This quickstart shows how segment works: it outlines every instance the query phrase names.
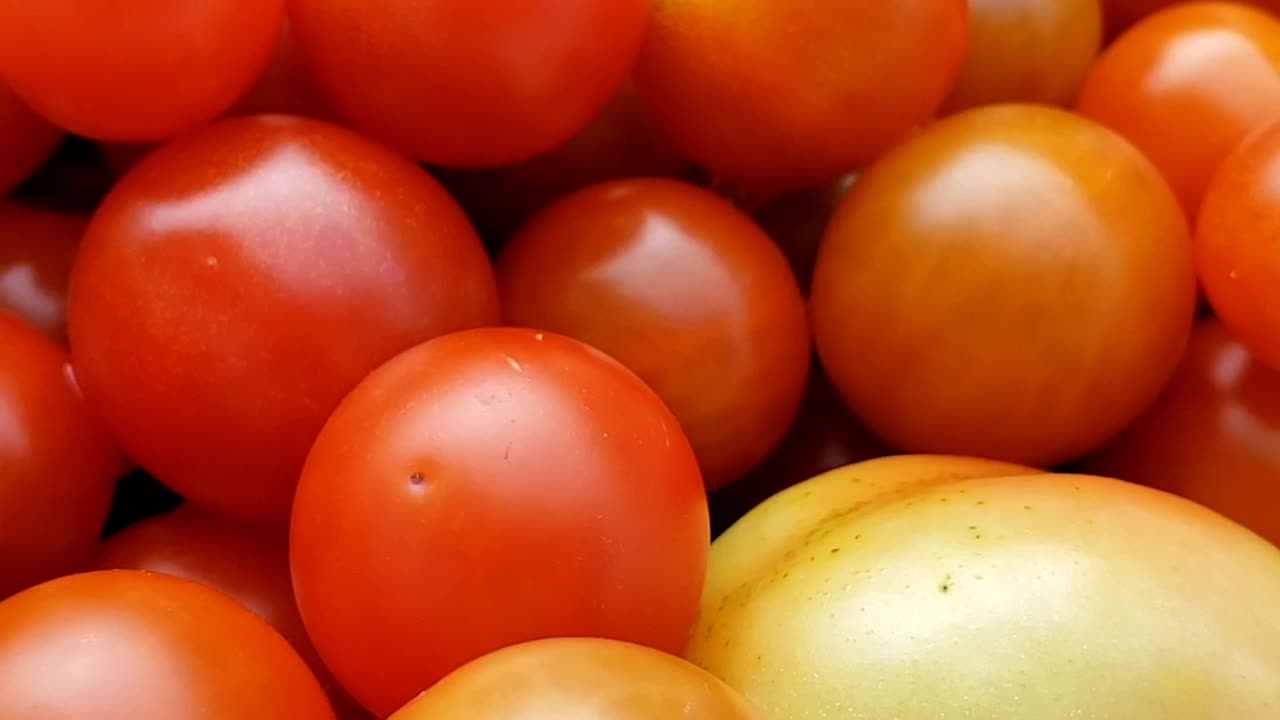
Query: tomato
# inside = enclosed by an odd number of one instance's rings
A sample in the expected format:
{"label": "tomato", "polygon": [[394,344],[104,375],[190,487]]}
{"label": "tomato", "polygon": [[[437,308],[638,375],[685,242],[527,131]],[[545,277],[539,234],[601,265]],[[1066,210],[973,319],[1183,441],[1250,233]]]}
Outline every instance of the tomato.
{"label": "tomato", "polygon": [[821,247],[811,299],[816,345],[829,377],[853,410],[875,434],[897,449],[984,456],[1046,467],[1094,451],[1135,419],[1156,397],[1176,367],[1192,327],[1197,296],[1186,223],[1173,196],[1155,168],[1121,138],[1092,123],[1054,108],[1015,105],[974,110],[942,121],[896,150],[861,177],[838,211]]}
{"label": "tomato", "polygon": [[221,594],[198,584],[166,575],[131,571],[104,571],[66,577],[38,586],[0,603],[0,717],[33,720],[165,718],[169,720],[204,720],[212,718],[326,720],[335,718],[317,681],[286,641],[249,610]]}
{"label": "tomato", "polygon": [[1099,0],[970,0],[970,33],[969,52],[959,79],[943,109],[950,112],[1003,102],[1034,102],[1057,105],[1070,105],[1102,46],[1103,22]]}
{"label": "tomato", "polygon": [[391,716],[390,720],[543,720],[547,718],[583,717],[597,720],[754,720],[754,715],[744,701],[718,679],[682,659],[640,646],[600,639],[548,639],[503,649],[466,665]]}
{"label": "tomato", "polygon": [[195,503],[238,517],[264,521],[285,520],[303,461],[319,429],[343,396],[377,365],[418,342],[456,329],[494,324],[500,319],[493,273],[479,239],[456,204],[425,172],[406,160],[342,128],[307,119],[263,116],[226,121],[156,150],[120,181],[92,220],[73,273],[69,307],[70,336],[77,370],[87,396],[100,408],[130,455],[144,468]]}
{"label": "tomato", "polygon": [[295,600],[290,576],[286,530],[247,525],[185,505],[173,511],[138,523],[109,538],[99,548],[94,565],[100,569],[134,569],[166,574],[197,582],[225,594],[253,611],[287,639],[326,687],[342,719],[367,717],[341,690],[321,662],[304,628]]}
{"label": "tomato", "polygon": [[73,260],[87,221],[79,215],[39,210],[0,200],[0,309],[8,310],[20,316],[60,342],[65,343],[66,307],[67,286]]}
{"label": "tomato", "polygon": [[743,694],[764,720],[825,720],[829,718],[1163,718],[1169,720],[1270,717],[1280,694],[1280,624],[1268,609],[1280,602],[1280,552],[1244,529],[1190,502],[1140,486],[1094,477],[1026,474],[1024,469],[981,468],[983,462],[892,457],[835,471],[784,493],[760,507],[717,541],[712,551],[704,611],[687,656]]}
{"label": "tomato", "polygon": [[104,0],[53,3],[24,0],[0,0],[0,73],[32,108],[64,129],[95,139],[136,142],[165,140],[195,128],[225,111],[247,90],[265,66],[283,19],[283,0],[133,0],[125,5]]}
{"label": "tomato", "polygon": [[856,175],[850,174],[833,183],[821,187],[790,191],[772,198],[753,211],[753,217],[770,235],[786,255],[803,291],[808,294],[821,240],[836,209],[856,180]]}
{"label": "tomato", "polygon": [[267,113],[278,113],[311,117],[326,120],[337,120],[337,114],[330,102],[320,89],[305,64],[287,19],[281,26],[275,47],[267,66],[256,81],[231,109],[231,113],[237,115],[249,115]]}
{"label": "tomato", "polygon": [[302,54],[322,88],[340,110],[358,128],[423,161],[446,166],[494,166],[523,161],[569,140],[600,112],[622,85],[639,51],[653,0],[522,0],[497,3],[432,0],[384,0],[372,6],[360,0],[287,0],[289,14]]}
{"label": "tomato", "polygon": [[[1143,18],[1167,7],[1188,1],[1186,0],[1102,0],[1107,29],[1112,35],[1119,34]],[[1280,3],[1275,0],[1231,0],[1240,4],[1256,6],[1274,12],[1280,9]]]}
{"label": "tomato", "polygon": [[63,137],[63,132],[36,114],[23,103],[4,82],[0,80],[0,195],[7,193],[31,175],[54,151]]}
{"label": "tomato", "polygon": [[295,502],[290,546],[294,583],[304,622],[322,657],[346,688],[376,714],[384,717],[457,668],[489,652],[524,641],[557,636],[605,637],[679,652],[696,618],[708,544],[708,512],[695,457],[676,420],[644,383],[621,365],[582,343],[543,331],[498,328],[460,332],[427,342],[383,365],[346,398],[322,431],[304,469]]}
{"label": "tomato", "polygon": [[70,372],[67,353],[34,327],[6,312],[0,310],[0,598],[75,569],[90,558],[109,511],[114,483],[126,468],[117,447],[96,416],[85,406]]}
{"label": "tomato", "polygon": [[724,0],[700,2],[657,0],[654,20],[637,68],[638,84],[655,119],[682,152],[720,176],[744,184],[759,193],[823,184],[865,164],[935,114],[958,75],[967,47],[967,0],[808,0]]}
{"label": "tomato", "polygon": [[1089,471],[1142,483],[1186,497],[1222,513],[1257,532],[1276,544],[1280,544],[1280,519],[1274,509],[1280,505],[1280,458],[1274,450],[1280,446],[1280,375],[1258,364],[1245,347],[1229,335],[1218,321],[1210,319],[1199,324],[1177,374],[1159,402],[1109,447],[1085,464]]}
{"label": "tomato", "polygon": [[545,329],[579,338],[618,359],[653,387],[675,414],[697,453],[708,489],[731,484],[764,459],[781,439],[798,410],[811,358],[805,303],[785,259],[772,242],[746,215],[710,192],[673,180],[639,179],[600,184],[568,196],[538,215],[515,236],[499,258],[498,273],[505,316],[511,324]]}
{"label": "tomato", "polygon": [[1163,172],[1191,218],[1195,216],[1212,173],[1230,151],[1251,132],[1280,116],[1280,20],[1261,11],[1230,3],[1193,3],[1174,7],[1151,16],[1124,34],[1102,55],[1089,74],[1077,102],[1078,111],[1118,131],[1140,148]]}

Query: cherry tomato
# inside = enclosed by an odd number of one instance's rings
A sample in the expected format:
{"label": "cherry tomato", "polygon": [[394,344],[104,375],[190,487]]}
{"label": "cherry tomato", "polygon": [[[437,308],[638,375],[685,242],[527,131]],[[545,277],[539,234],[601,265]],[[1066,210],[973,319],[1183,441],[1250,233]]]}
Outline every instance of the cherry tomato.
{"label": "cherry tomato", "polygon": [[811,354],[805,303],[784,257],[768,237],[746,215],[708,191],[673,180],[639,179],[601,184],[570,195],[537,216],[513,238],[498,260],[498,275],[506,319],[513,325],[542,328],[581,339],[618,359],[654,388],[680,421],[697,454],[708,489],[731,484],[764,459],[785,434],[803,395]]}
{"label": "cherry tomato", "polygon": [[71,373],[66,352],[34,327],[6,312],[0,310],[0,598],[78,568],[90,559],[110,508],[114,483],[126,468],[117,447],[96,416],[85,406]]}
{"label": "cherry tomato", "polygon": [[1203,321],[1194,332],[1189,350],[1172,382],[1160,400],[1131,428],[1085,465],[1090,471],[1138,482],[1186,497],[1221,513],[1263,535],[1273,543],[1280,544],[1280,455],[1280,374],[1257,363],[1246,348],[1233,338],[1217,320]]}
{"label": "cherry tomato", "polygon": [[652,0],[520,0],[497,3],[438,0],[384,0],[372,5],[361,0],[288,0],[289,14],[301,51],[321,87],[355,126],[424,161],[447,166],[497,166],[525,160],[569,140],[598,114],[622,85],[638,53],[647,26]]}
{"label": "cherry tomato", "polygon": [[118,184],[91,222],[72,279],[69,322],[76,367],[88,398],[99,406],[129,453],[140,465],[193,502],[249,520],[284,520],[287,516],[298,474],[315,435],[343,396],[380,363],[423,340],[457,329],[494,324],[499,320],[496,285],[484,248],[455,202],[418,166],[348,131],[311,119],[264,116],[226,121],[168,145],[148,156]]}
{"label": "cherry tomato", "polygon": [[1077,102],[1078,111],[1112,128],[1134,143],[1159,167],[1177,194],[1188,216],[1194,218],[1212,173],[1230,151],[1251,132],[1280,116],[1280,20],[1261,11],[1230,3],[1192,3],[1171,8],[1151,16],[1125,33],[1100,57],[1087,78]]}
{"label": "cherry tomato", "polygon": [[1099,0],[970,0],[970,34],[969,51],[959,79],[944,106],[945,111],[952,112],[990,104],[1019,101],[1061,105],[1071,105],[1102,44],[1103,22]]}
{"label": "cherry tomato", "polygon": [[1196,289],[1185,219],[1158,171],[1123,139],[1088,120],[1048,107],[1010,105],[970,111],[942,121],[893,152],[860,178],[834,218],[820,252],[812,296],[815,339],[827,374],[854,411],[876,435],[900,450],[982,456],[1044,467],[1078,457],[1109,441],[1153,402],[1178,363],[1194,320]]}
{"label": "cherry tomato", "polygon": [[104,571],[66,577],[40,585],[0,603],[0,717],[29,720],[164,718],[168,720],[279,720],[330,720],[335,717],[318,682],[286,641],[250,611],[224,595],[196,583],[166,575],[132,571]]}
{"label": "cherry tomato", "polygon": [[290,576],[286,530],[253,526],[211,514],[190,505],[184,505],[173,511],[138,523],[109,538],[98,550],[95,566],[100,569],[132,569],[166,574],[194,581],[223,593],[253,611],[289,641],[325,686],[341,718],[368,717],[338,686],[320,660],[304,628],[295,600]]}
{"label": "cherry tomato", "polygon": [[656,0],[655,18],[637,68],[638,84],[654,117],[680,150],[715,173],[760,193],[823,184],[865,164],[935,113],[955,81],[966,53],[967,35],[967,0],[772,0],[684,2],[680,0]]}
{"label": "cherry tomato", "polygon": [[32,108],[64,129],[95,139],[136,142],[165,140],[195,128],[224,112],[247,90],[265,66],[283,21],[283,0],[133,0],[126,4],[96,0],[85,2],[32,2],[28,0],[0,0],[0,73]]}
{"label": "cherry tomato", "polygon": [[54,151],[63,137],[63,132],[36,114],[23,103],[4,82],[0,80],[0,195],[7,193],[36,171]]}
{"label": "cherry tomato", "polygon": [[709,541],[708,512],[695,457],[676,420],[647,385],[620,364],[580,342],[542,331],[498,328],[460,332],[427,342],[383,365],[346,398],[322,431],[304,469],[294,508],[290,550],[295,588],[305,624],[323,658],[346,688],[376,714],[384,717],[463,664],[504,646],[545,637],[580,636],[619,639],[678,653],[696,619]]}
{"label": "cherry tomato", "polygon": [[59,342],[65,344],[67,287],[73,261],[87,222],[82,216],[34,209],[0,200],[0,308],[17,314]]}
{"label": "cherry tomato", "polygon": [[231,114],[244,115],[275,113],[306,116],[326,120],[337,120],[337,114],[330,102],[322,92],[304,63],[288,21],[281,25],[274,51],[266,68],[254,84],[231,109]]}
{"label": "cherry tomato", "polygon": [[836,209],[856,180],[856,175],[850,174],[833,183],[817,188],[790,191],[776,196],[753,211],[754,218],[784,252],[803,291],[808,294],[821,240]]}
{"label": "cherry tomato", "polygon": [[466,665],[391,716],[390,720],[545,720],[551,718],[586,718],[602,720],[755,720],[755,714],[735,692],[709,673],[677,657],[632,644],[596,639],[547,639],[503,649]]}

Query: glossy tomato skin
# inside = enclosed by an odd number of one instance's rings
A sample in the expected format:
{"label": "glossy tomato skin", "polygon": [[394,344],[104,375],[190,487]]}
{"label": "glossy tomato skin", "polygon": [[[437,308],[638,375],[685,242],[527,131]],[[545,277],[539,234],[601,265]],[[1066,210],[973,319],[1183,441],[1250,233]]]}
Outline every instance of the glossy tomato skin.
{"label": "glossy tomato skin", "polygon": [[335,717],[320,686],[288,643],[257,616],[231,599],[202,585],[166,575],[123,570],[88,573],[61,578],[28,590],[0,604],[0,717],[30,720],[170,718],[174,720],[266,719],[331,720]]}
{"label": "glossy tomato skin", "polygon": [[1194,219],[1211,176],[1229,152],[1250,133],[1280,116],[1280,19],[1256,9],[1233,3],[1205,2],[1175,6],[1148,17],[1115,41],[1093,67],[1076,102],[1077,111],[1114,129],[1141,149],[1161,170],[1177,194],[1188,216]]}
{"label": "glossy tomato skin", "polygon": [[498,260],[498,275],[505,316],[509,324],[546,329],[580,339],[618,359],[653,387],[680,421],[698,456],[708,489],[715,489],[732,483],[762,461],[781,439],[798,410],[812,357],[805,303],[786,260],[768,236],[742,212],[709,191],[674,180],[638,179],[600,184],[567,196],[538,215],[513,238]]}
{"label": "glossy tomato skin", "polygon": [[0,1],[0,70],[20,97],[39,113],[65,129],[95,139],[138,142],[167,140],[209,121],[230,107],[265,67],[283,19],[283,0],[135,0],[126,7],[114,2],[31,3],[24,0]]}
{"label": "glossy tomato skin", "polygon": [[0,80],[0,195],[7,193],[32,174],[54,151],[63,136],[63,132],[30,109],[4,82]]}
{"label": "glossy tomato skin", "polygon": [[388,0],[371,7],[362,0],[288,0],[289,15],[302,53],[318,82],[340,111],[358,128],[423,161],[446,166],[496,166],[522,161],[558,146],[586,126],[621,87],[635,59],[647,26],[652,0],[521,0],[496,4],[439,0]]}
{"label": "glossy tomato skin", "polygon": [[0,308],[17,314],[62,344],[66,344],[66,295],[72,264],[88,219],[76,214],[54,212],[26,207],[0,199]]}
{"label": "glossy tomato skin", "polygon": [[470,720],[542,720],[548,718],[586,717],[596,720],[754,720],[754,713],[740,697],[714,676],[680,658],[641,646],[601,639],[558,638],[531,642],[496,651],[458,670],[392,715],[390,720],[451,720],[464,717]]}
{"label": "glossy tomato skin", "polygon": [[970,0],[970,48],[961,75],[943,107],[949,113],[985,105],[1007,102],[1032,102],[1065,106],[1071,104],[1102,45],[1103,19],[1099,0]]}
{"label": "glossy tomato skin", "polygon": [[294,596],[290,575],[286,529],[250,525],[210,513],[190,505],[184,505],[168,513],[148,519],[129,527],[105,540],[97,552],[93,566],[100,570],[129,569],[166,574],[196,582],[220,592],[250,609],[288,640],[326,688],[340,719],[367,718],[365,713],[338,686],[320,660],[304,628]]}
{"label": "glossy tomato skin", "polygon": [[83,400],[73,378],[66,352],[32,325],[0,309],[0,598],[78,568],[90,560],[110,508],[114,483],[125,470],[124,461],[109,433]]}
{"label": "glossy tomato skin", "polygon": [[1153,402],[1178,363],[1193,324],[1196,290],[1186,223],[1171,193],[1156,169],[1125,141],[1098,125],[1054,108],[1014,105],[975,110],[946,119],[905,144],[860,178],[833,220],[820,253],[811,300],[817,348],[829,377],[859,418],[890,446],[906,451],[976,455],[1047,467],[1081,456],[1111,439]]}
{"label": "glossy tomato skin", "polygon": [[826,183],[865,164],[935,114],[958,75],[967,47],[967,0],[808,0],[711,0],[706,2],[656,1],[654,20],[637,68],[638,84],[655,119],[682,152],[718,175],[740,183],[759,194]]}
{"label": "glossy tomato skin", "polygon": [[1084,466],[1091,472],[1138,482],[1188,498],[1226,515],[1280,546],[1280,520],[1275,511],[1280,501],[1280,374],[1257,363],[1248,351],[1215,319],[1199,323],[1177,374],[1156,405],[1122,435]]}
{"label": "glossy tomato skin", "polygon": [[222,122],[152,153],[118,184],[92,220],[73,274],[70,301],[70,335],[78,372],[85,390],[140,465],[195,503],[241,518],[263,521],[285,520],[301,465],[318,430],[344,395],[378,364],[421,341],[456,329],[494,324],[499,320],[496,286],[485,250],[455,202],[418,166],[346,130],[311,119],[264,116]]}
{"label": "glossy tomato skin", "polygon": [[306,464],[294,507],[290,549],[295,586],[305,625],[324,659],[344,686],[378,716],[385,716],[466,662],[508,645],[550,636],[612,637],[678,653],[695,621],[709,537],[707,507],[695,456],[676,420],[642,381],[615,361],[578,341],[541,331],[500,328],[466,331],[432,340],[403,354],[377,370],[344,401],[321,433]]}

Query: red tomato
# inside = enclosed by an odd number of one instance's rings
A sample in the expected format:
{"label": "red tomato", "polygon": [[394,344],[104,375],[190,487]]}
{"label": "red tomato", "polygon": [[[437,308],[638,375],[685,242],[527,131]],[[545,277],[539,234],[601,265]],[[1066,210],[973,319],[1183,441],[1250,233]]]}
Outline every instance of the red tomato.
{"label": "red tomato", "polygon": [[671,408],[695,448],[708,489],[715,489],[735,481],[764,459],[781,439],[798,410],[812,356],[804,299],[782,253],[750,218],[711,192],[672,180],[644,179],[604,183],[568,196],[535,217],[505,248],[497,266],[505,317],[513,325],[541,328],[575,337],[610,354],[644,379]]}
{"label": "red tomato", "polygon": [[335,717],[320,686],[288,643],[253,613],[227,597],[198,584],[170,576],[133,571],[105,571],[65,577],[28,590],[0,604],[0,717],[25,720],[68,720],[73,717],[112,720],[163,718],[167,720],[330,720]]}
{"label": "red tomato", "polygon": [[743,183],[758,193],[822,184],[867,163],[935,113],[957,78],[967,48],[967,0],[749,0],[710,0],[699,2],[656,0],[656,13],[637,69],[639,86],[654,117],[684,153],[720,176]]}
{"label": "red tomato", "polygon": [[114,484],[126,467],[110,435],[85,405],[76,386],[65,351],[31,325],[6,312],[0,310],[0,598],[75,569],[90,559],[110,509]]}
{"label": "red tomato", "polygon": [[1182,365],[1159,402],[1109,447],[1086,464],[1089,471],[1138,482],[1186,497],[1221,513],[1263,535],[1273,543],[1280,544],[1280,453],[1280,375],[1256,363],[1246,348],[1228,334],[1217,320],[1206,320],[1197,327]]}
{"label": "red tomato", "polygon": [[1177,365],[1193,324],[1196,294],[1186,222],[1171,192],[1154,167],[1119,136],[1087,120],[1048,107],[1010,105],[969,111],[940,122],[893,152],[860,178],[837,213],[821,248],[811,297],[818,352],[833,384],[875,434],[899,450],[980,456],[1046,467],[1092,452],[1126,427],[1155,399]]}
{"label": "red tomato", "polygon": [[0,195],[6,194],[37,170],[54,151],[63,137],[63,132],[30,110],[12,91],[4,82],[0,80]]}
{"label": "red tomato", "polygon": [[648,387],[623,366],[580,342],[542,331],[501,328],[467,331],[435,339],[405,353],[373,373],[341,405],[321,433],[305,467],[294,507],[290,550],[296,592],[306,626],[323,658],[349,692],[382,717],[465,663],[494,650],[523,641],[560,636],[607,637],[679,652],[696,618],[709,540],[707,505],[694,454],[676,420]]}
{"label": "red tomato", "polygon": [[298,474],[315,435],[343,396],[380,363],[423,340],[457,329],[494,324],[499,320],[496,285],[484,248],[455,202],[419,167],[346,130],[313,120],[265,116],[223,122],[152,153],[119,183],[92,220],[73,274],[70,301],[70,334],[77,370],[88,397],[100,407],[133,459],[192,501],[241,518],[282,521],[287,515]]}
{"label": "red tomato", "polygon": [[447,166],[496,166],[525,160],[569,140],[598,114],[622,85],[636,57],[646,29],[652,0],[510,0],[500,3],[441,0],[385,0],[372,4],[359,0],[288,0],[289,14],[302,52],[322,88],[355,126],[424,161]]}
{"label": "red tomato", "polygon": [[283,19],[283,0],[133,0],[126,4],[97,0],[74,2],[33,2],[29,0],[0,0],[0,73],[31,107],[65,129],[95,139],[136,142],[165,140],[195,128],[224,112],[246,91],[266,65]]}
{"label": "red tomato", "polygon": [[556,718],[579,718],[595,720],[755,720],[755,715],[745,701],[719,679],[682,659],[644,647],[614,641],[593,639],[548,639],[503,649],[468,664],[391,716],[390,720],[545,720]]}
{"label": "red tomato", "polygon": [[1176,192],[1188,216],[1194,218],[1210,178],[1225,156],[1251,132],[1280,116],[1280,20],[1257,10],[1230,3],[1192,3],[1174,7],[1149,17],[1123,35],[1102,55],[1090,73],[1077,101],[1077,111],[1116,130],[1140,148],[1158,166]]}
{"label": "red tomato", "polygon": [[970,0],[970,35],[969,50],[960,78],[944,106],[945,111],[952,112],[995,103],[1020,101],[1069,106],[1102,46],[1103,20],[1099,0]]}
{"label": "red tomato", "polygon": [[17,314],[61,343],[65,343],[67,287],[73,261],[87,222],[82,216],[34,209],[0,200],[0,308]]}
{"label": "red tomato", "polygon": [[836,209],[856,180],[856,174],[850,174],[835,182],[818,188],[791,191],[778,195],[752,212],[755,219],[783,251],[792,267],[803,292],[808,293],[821,240]]}
{"label": "red tomato", "polygon": [[210,514],[188,504],[173,511],[138,523],[109,538],[99,548],[95,565],[99,569],[133,569],[167,574],[193,581],[221,592],[252,610],[289,641],[326,687],[340,718],[363,718],[368,717],[338,686],[320,660],[305,630],[296,604],[290,576],[286,530],[253,526]]}
{"label": "red tomato", "polygon": [[275,49],[267,66],[255,83],[240,99],[230,111],[236,115],[249,115],[267,113],[278,113],[310,117],[327,120],[337,120],[337,113],[319,88],[303,61],[290,26],[286,20],[281,26]]}

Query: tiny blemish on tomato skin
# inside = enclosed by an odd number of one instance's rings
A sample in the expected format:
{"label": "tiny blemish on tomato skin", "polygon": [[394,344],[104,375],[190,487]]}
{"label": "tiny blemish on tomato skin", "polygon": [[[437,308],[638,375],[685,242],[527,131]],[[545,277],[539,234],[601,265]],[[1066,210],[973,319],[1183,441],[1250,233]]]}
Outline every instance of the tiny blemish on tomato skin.
{"label": "tiny blemish on tomato skin", "polygon": [[537,342],[542,342],[544,339],[544,334],[540,332],[536,333],[534,337]]}
{"label": "tiny blemish on tomato skin", "polygon": [[411,485],[417,486],[421,486],[425,483],[426,479],[424,474],[420,472],[415,472],[410,475],[409,480]]}
{"label": "tiny blemish on tomato skin", "polygon": [[506,356],[506,360],[509,365],[515,370],[521,373],[523,372],[522,367],[517,360],[510,356]]}

